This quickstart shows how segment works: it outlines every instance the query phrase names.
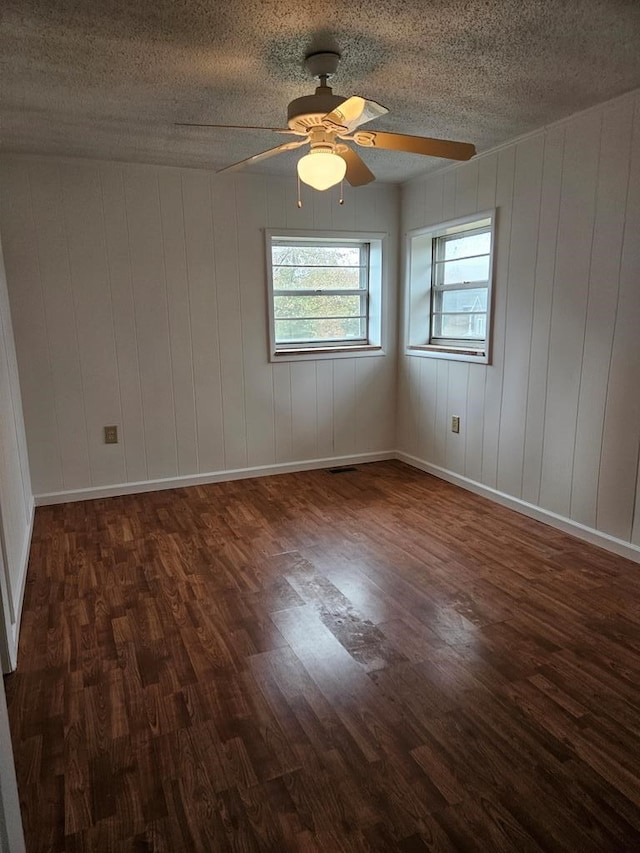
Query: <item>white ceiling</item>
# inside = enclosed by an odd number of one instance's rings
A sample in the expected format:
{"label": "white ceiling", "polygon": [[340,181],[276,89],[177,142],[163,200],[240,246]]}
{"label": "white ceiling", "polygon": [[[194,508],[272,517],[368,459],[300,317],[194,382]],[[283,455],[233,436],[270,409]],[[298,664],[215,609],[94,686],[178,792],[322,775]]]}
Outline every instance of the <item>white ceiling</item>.
{"label": "white ceiling", "polygon": [[[219,168],[284,141],[278,136],[260,131],[217,131],[179,128],[173,122],[182,121],[285,126],[287,101],[313,91],[314,84],[303,68],[304,55],[317,50],[338,50],[344,58],[333,83],[336,94],[361,94],[385,104],[391,112],[369,127],[474,142],[478,152],[640,85],[640,1],[631,0],[363,0],[353,3],[312,0],[3,0],[0,10],[0,116],[2,149]],[[399,181],[442,163],[432,157],[359,150],[380,180]],[[252,169],[292,172],[297,153],[285,154]]]}

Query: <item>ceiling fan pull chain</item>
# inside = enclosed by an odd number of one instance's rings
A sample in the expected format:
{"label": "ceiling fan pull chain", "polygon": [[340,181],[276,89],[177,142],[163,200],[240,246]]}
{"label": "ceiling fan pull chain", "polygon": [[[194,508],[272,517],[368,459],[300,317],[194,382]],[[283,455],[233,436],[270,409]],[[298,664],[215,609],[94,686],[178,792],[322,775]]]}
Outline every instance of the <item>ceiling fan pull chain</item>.
{"label": "ceiling fan pull chain", "polygon": [[300,208],[303,206],[301,198],[301,183],[299,175],[297,175],[297,207]]}
{"label": "ceiling fan pull chain", "polygon": [[340,192],[339,205],[343,205],[344,203],[344,180],[341,180],[340,185]]}

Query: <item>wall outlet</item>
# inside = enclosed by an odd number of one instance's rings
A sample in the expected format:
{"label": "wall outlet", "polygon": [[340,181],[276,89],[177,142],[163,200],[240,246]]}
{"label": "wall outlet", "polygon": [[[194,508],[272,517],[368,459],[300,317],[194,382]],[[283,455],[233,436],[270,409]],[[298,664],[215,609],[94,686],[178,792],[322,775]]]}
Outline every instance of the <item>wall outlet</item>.
{"label": "wall outlet", "polygon": [[451,429],[453,433],[460,433],[460,416],[452,416],[451,421]]}
{"label": "wall outlet", "polygon": [[118,439],[117,426],[113,425],[110,426],[104,426],[104,444],[114,444],[118,443]]}

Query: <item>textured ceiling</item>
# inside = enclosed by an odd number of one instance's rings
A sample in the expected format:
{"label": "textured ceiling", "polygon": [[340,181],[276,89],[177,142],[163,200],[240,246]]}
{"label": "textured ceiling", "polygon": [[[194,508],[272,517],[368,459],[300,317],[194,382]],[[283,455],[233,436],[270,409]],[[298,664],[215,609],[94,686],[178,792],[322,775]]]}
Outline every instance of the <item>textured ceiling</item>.
{"label": "textured ceiling", "polygon": [[[0,7],[0,101],[1,145],[4,150],[62,154],[218,168],[280,143],[283,138],[260,131],[212,131],[175,127],[175,121],[285,125],[287,102],[312,91],[314,84],[303,68],[304,55],[317,50],[337,49],[344,57],[333,83],[336,94],[362,94],[388,106],[390,113],[372,124],[372,128],[475,142],[478,152],[640,85],[640,2],[636,0],[422,0],[362,0],[353,3],[298,0],[2,0]],[[443,163],[432,158],[360,149],[379,179],[396,182]],[[292,172],[297,154],[293,152],[267,161],[253,170]]]}

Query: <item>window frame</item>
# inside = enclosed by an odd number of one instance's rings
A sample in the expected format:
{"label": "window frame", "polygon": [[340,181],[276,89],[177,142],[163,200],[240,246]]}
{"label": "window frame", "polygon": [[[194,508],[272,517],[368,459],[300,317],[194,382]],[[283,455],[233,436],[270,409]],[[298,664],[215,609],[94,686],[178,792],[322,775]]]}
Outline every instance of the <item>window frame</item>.
{"label": "window frame", "polygon": [[[433,225],[411,230],[406,235],[405,264],[406,299],[405,314],[405,352],[410,355],[491,364],[491,355],[496,217],[497,210],[491,209]],[[479,283],[473,282],[442,288],[435,284],[437,263],[443,263],[436,258],[440,239],[475,231],[488,231],[490,235],[489,263],[487,291],[486,332],[484,339],[474,339],[450,338],[434,335],[434,306],[438,292],[477,289]]]}
{"label": "window frame", "polygon": [[[385,354],[382,344],[383,318],[382,293],[383,265],[386,259],[383,246],[388,235],[378,232],[354,232],[290,229],[265,229],[265,234],[269,352],[269,361],[274,362],[303,359],[309,360]],[[366,276],[366,288],[322,290],[322,294],[357,295],[361,298],[361,308],[364,312],[366,337],[319,341],[277,342],[275,330],[275,298],[280,292],[274,286],[273,277],[272,246],[278,242],[315,246],[342,246],[357,245],[365,247],[366,263],[361,274]],[[304,296],[308,292],[297,290],[288,292],[295,296]],[[309,291],[309,295],[317,295],[317,291]]]}

